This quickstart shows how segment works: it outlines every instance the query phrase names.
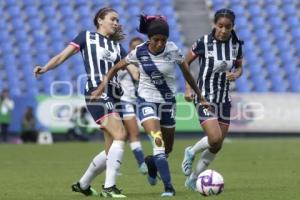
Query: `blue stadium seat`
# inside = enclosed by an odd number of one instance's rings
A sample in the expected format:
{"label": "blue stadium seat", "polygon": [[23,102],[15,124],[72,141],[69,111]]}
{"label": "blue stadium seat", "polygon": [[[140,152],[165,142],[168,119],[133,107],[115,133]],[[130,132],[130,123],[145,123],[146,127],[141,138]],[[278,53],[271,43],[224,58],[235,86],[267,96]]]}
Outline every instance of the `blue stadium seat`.
{"label": "blue stadium seat", "polygon": [[242,29],[248,26],[248,20],[244,17],[239,17],[235,19],[235,24],[238,29]]}
{"label": "blue stadium seat", "polygon": [[247,76],[242,76],[238,79],[237,79],[235,83],[236,83],[235,85],[237,89],[238,92],[246,93],[251,91],[249,84],[249,82],[246,77]]}
{"label": "blue stadium seat", "polygon": [[23,4],[25,7],[36,6],[36,1],[34,0],[23,0],[23,2],[22,0]]}
{"label": "blue stadium seat", "polygon": [[277,18],[279,14],[279,12],[278,5],[277,5],[273,3],[274,4],[268,4],[264,9],[269,17],[273,17]]}
{"label": "blue stadium seat", "polygon": [[7,31],[5,30],[7,29],[3,29],[1,30],[0,31],[0,39],[1,45],[4,41],[5,42],[10,40],[10,37]]}
{"label": "blue stadium seat", "polygon": [[141,14],[140,8],[137,6],[132,6],[128,8],[127,7],[127,11],[129,15],[129,18],[134,18],[137,19],[135,18]]}
{"label": "blue stadium seat", "polygon": [[[248,41],[252,39],[253,38],[252,33],[247,29],[246,28],[238,30],[238,34],[241,39],[245,41]],[[247,42],[244,44],[247,45]]]}
{"label": "blue stadium seat", "polygon": [[148,7],[144,7],[142,11],[144,11],[142,12],[148,15],[152,15],[158,13],[158,9],[154,6],[146,6]]}
{"label": "blue stadium seat", "polygon": [[82,6],[77,7],[77,10],[81,17],[88,17],[88,19],[91,15],[89,8],[85,5],[80,5]]}
{"label": "blue stadium seat", "polygon": [[39,12],[36,6],[34,5],[30,6],[25,7],[25,12],[29,19],[30,18],[35,18],[39,17]]}
{"label": "blue stadium seat", "polygon": [[259,92],[266,92],[268,91],[267,82],[261,74],[256,74],[255,76],[251,77],[251,79],[253,82],[254,87],[254,91]]}
{"label": "blue stadium seat", "polygon": [[31,35],[33,38],[33,42],[36,43],[44,43],[46,39],[44,32],[43,32],[38,29],[34,29],[36,30],[32,31]]}
{"label": "blue stadium seat", "polygon": [[293,73],[295,74],[292,74],[288,75],[288,79],[290,87],[290,91],[293,92],[300,92],[300,78],[299,74]]}
{"label": "blue stadium seat", "polygon": [[20,18],[13,18],[11,21],[12,27],[15,31],[15,33],[17,33],[21,31],[19,30],[24,30],[25,28],[23,20]]}
{"label": "blue stadium seat", "polygon": [[22,31],[16,31],[15,33],[15,37],[17,41],[17,43],[22,42],[28,39],[28,36],[26,32]]}
{"label": "blue stadium seat", "polygon": [[13,6],[8,7],[7,11],[8,11],[10,17],[13,18],[19,18],[21,13],[21,11],[19,7],[15,5]]}
{"label": "blue stadium seat", "polygon": [[279,66],[275,64],[271,63],[269,64],[267,64],[267,70],[270,75],[278,74],[279,72]]}
{"label": "blue stadium seat", "polygon": [[31,30],[40,30],[42,26],[42,24],[39,18],[31,18],[26,22],[28,22]]}
{"label": "blue stadium seat", "polygon": [[248,6],[248,9],[246,9],[250,12],[250,16],[253,16],[251,17],[256,16],[261,16],[262,12],[262,10],[259,5],[255,4],[253,5]]}
{"label": "blue stadium seat", "polygon": [[63,37],[61,32],[57,30],[53,30],[49,32],[49,36],[50,36],[52,42],[61,41],[63,40]]}
{"label": "blue stadium seat", "polygon": [[15,6],[17,4],[18,0],[6,0],[4,1],[8,8],[10,6]]}
{"label": "blue stadium seat", "polygon": [[75,0],[75,4],[78,6],[82,5],[86,5],[86,0]]}
{"label": "blue stadium seat", "polygon": [[286,32],[280,27],[279,27],[275,29],[274,28],[272,32],[276,40],[285,40],[286,38]]}
{"label": "blue stadium seat", "polygon": [[288,16],[287,18],[287,22],[290,27],[291,28],[295,28],[293,27],[298,28],[299,28],[300,23],[300,19],[295,15],[291,16]]}
{"label": "blue stadium seat", "polygon": [[61,0],[57,1],[58,6],[61,7],[66,7],[64,6],[68,7],[71,7],[72,5],[69,0]]}
{"label": "blue stadium seat", "polygon": [[44,6],[46,7],[42,7],[42,12],[45,16],[47,18],[55,18],[57,14],[57,12],[54,7],[55,6]]}
{"label": "blue stadium seat", "polygon": [[252,17],[252,22],[256,29],[257,28],[262,28],[266,26],[266,23],[264,19],[260,16],[255,16],[257,17]]}
{"label": "blue stadium seat", "polygon": [[39,1],[39,2],[42,8],[43,7],[48,7],[53,5],[53,1],[51,0],[42,0],[44,1]]}
{"label": "blue stadium seat", "polygon": [[299,27],[294,27],[296,28],[291,29],[290,35],[291,34],[293,38],[297,40],[298,39],[300,39],[300,32]]}
{"label": "blue stadium seat", "polygon": [[238,19],[239,16],[240,17],[246,17],[244,15],[246,11],[244,7],[240,4],[235,4],[237,5],[234,5],[233,4],[232,9],[235,13]]}
{"label": "blue stadium seat", "polygon": [[282,24],[283,22],[280,17],[269,17],[268,20],[270,24],[273,28],[279,28]]}
{"label": "blue stadium seat", "polygon": [[280,75],[276,74],[275,74],[271,76],[271,81],[272,85],[271,86],[271,90],[275,92],[286,92],[286,88],[287,89],[283,83],[284,83],[284,81]]}
{"label": "blue stadium seat", "polygon": [[159,2],[160,6],[172,6],[173,4],[173,0],[160,0]]}
{"label": "blue stadium seat", "polygon": [[64,5],[60,7],[60,11],[62,15],[62,18],[70,18],[74,17],[74,11],[71,6],[67,5]]}
{"label": "blue stadium seat", "polygon": [[49,32],[53,30],[58,30],[60,28],[60,24],[58,20],[55,18],[47,18],[45,22],[46,22],[47,33],[48,32]]}
{"label": "blue stadium seat", "polygon": [[256,37],[258,41],[263,41],[268,40],[270,35],[269,34],[265,29],[256,29],[255,32]]}
{"label": "blue stadium seat", "polygon": [[290,58],[293,59],[289,62],[283,62],[283,67],[286,73],[288,74],[292,74],[297,73],[298,69],[297,68],[296,62],[292,60],[295,58],[293,57]]}
{"label": "blue stadium seat", "polygon": [[19,54],[23,55],[21,54],[30,54],[32,50],[32,46],[25,40],[23,41],[18,43],[18,46]]}
{"label": "blue stadium seat", "polygon": [[291,4],[284,3],[282,7],[281,7],[284,12],[287,16],[293,16],[297,14],[295,13],[299,13],[296,11],[295,5]]}

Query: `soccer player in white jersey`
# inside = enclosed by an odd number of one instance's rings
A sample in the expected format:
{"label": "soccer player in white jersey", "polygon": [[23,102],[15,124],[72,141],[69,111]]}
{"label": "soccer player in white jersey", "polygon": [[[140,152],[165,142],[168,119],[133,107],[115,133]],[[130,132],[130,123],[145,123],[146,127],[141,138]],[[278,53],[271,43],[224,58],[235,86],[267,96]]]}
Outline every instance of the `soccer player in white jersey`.
{"label": "soccer player in white jersey", "polygon": [[[146,165],[144,161],[144,155],[141,144],[139,134],[139,130],[136,117],[136,109],[137,91],[136,91],[139,78],[139,71],[136,65],[131,65],[126,66],[128,70],[120,70],[118,73],[118,77],[123,90],[123,95],[121,96],[120,107],[121,110],[120,115],[122,117],[124,126],[126,130],[129,143],[131,149],[134,155],[138,165],[139,169],[142,174],[146,174],[148,170]],[[130,40],[129,45],[129,49],[130,51],[134,50],[137,45],[143,43],[143,39],[139,37],[135,37]]]}
{"label": "soccer player in white jersey", "polygon": [[[242,75],[242,47],[243,41],[239,40],[233,28],[235,19],[235,14],[230,9],[220,9],[215,14],[214,22],[215,26],[211,33],[203,36],[194,44],[191,50],[186,57],[186,62],[189,64],[199,57],[199,66],[200,66],[198,82],[198,87],[202,89],[202,94],[210,104],[212,109],[209,111],[195,101],[196,107],[201,125],[207,136],[205,136],[192,146],[185,148],[184,157],[182,164],[182,170],[184,175],[188,176],[184,185],[189,189],[196,190],[196,181],[199,174],[205,170],[214,159],[216,155],[221,149],[223,141],[228,132],[230,121],[230,111],[231,105],[229,93],[229,86],[231,81],[234,81]],[[186,85],[186,101],[193,101],[193,96],[190,86]],[[192,164],[196,154],[202,152],[201,156],[193,172],[192,170]]]}
{"label": "soccer player in white jersey", "polygon": [[123,59],[113,67],[106,75],[105,79],[95,92],[93,98],[97,99],[101,95],[110,79],[121,69],[125,69],[130,63],[135,63],[139,66],[140,74],[138,90],[138,112],[141,123],[146,133],[152,138],[153,150],[153,156],[145,160],[148,167],[148,178],[150,184],[155,185],[158,171],[164,184],[164,192],[160,195],[163,197],[175,196],[175,191],[172,184],[171,179],[167,156],[172,150],[174,140],[175,126],[175,109],[176,75],[175,77],[176,65],[178,64],[186,80],[195,91],[199,98],[199,102],[205,103],[205,99],[201,97],[201,92],[189,71],[188,66],[178,48],[173,42],[168,41],[169,31],[169,27],[165,17],[161,16],[149,16],[141,15],[140,20],[139,32],[147,35],[150,40],[138,46]]}
{"label": "soccer player in white jersey", "polygon": [[103,78],[110,68],[127,54],[119,42],[125,37],[119,24],[119,15],[113,8],[101,8],[96,14],[94,18],[94,24],[96,27],[96,32],[87,31],[83,31],[77,35],[73,41],[61,52],[55,56],[44,66],[35,66],[34,73],[36,76],[41,75],[57,67],[67,59],[76,53],[81,52],[83,59],[88,79],[85,88],[85,93],[87,108],[96,122],[100,127],[104,134],[105,146],[105,151],[100,152],[92,161],[84,174],[78,182],[72,185],[72,191],[83,193],[85,196],[97,195],[97,193],[90,185],[91,181],[98,175],[106,169],[105,183],[102,187],[103,189],[100,195],[104,197],[122,198],[125,197],[116,186],[116,176],[122,162],[126,133],[119,115],[116,111],[115,105],[119,102],[120,85],[115,75],[108,85],[107,89],[100,98],[91,102],[90,97],[98,86],[103,80]]}

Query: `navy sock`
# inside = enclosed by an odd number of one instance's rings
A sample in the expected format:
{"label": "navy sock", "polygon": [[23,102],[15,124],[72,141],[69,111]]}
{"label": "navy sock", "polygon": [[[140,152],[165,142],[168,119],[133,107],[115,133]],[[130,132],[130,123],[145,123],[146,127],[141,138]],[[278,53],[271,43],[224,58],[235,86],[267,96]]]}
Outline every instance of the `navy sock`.
{"label": "navy sock", "polygon": [[145,162],[147,166],[148,170],[148,175],[153,178],[156,178],[157,176],[157,170],[154,158],[154,156],[150,155],[145,158]]}
{"label": "navy sock", "polygon": [[166,154],[164,153],[156,155],[154,157],[155,164],[160,175],[164,184],[165,188],[167,188],[172,187],[171,183],[171,179],[170,172],[167,159],[166,158]]}
{"label": "navy sock", "polygon": [[143,151],[139,148],[136,149],[132,151],[136,159],[139,166],[144,162],[144,156]]}

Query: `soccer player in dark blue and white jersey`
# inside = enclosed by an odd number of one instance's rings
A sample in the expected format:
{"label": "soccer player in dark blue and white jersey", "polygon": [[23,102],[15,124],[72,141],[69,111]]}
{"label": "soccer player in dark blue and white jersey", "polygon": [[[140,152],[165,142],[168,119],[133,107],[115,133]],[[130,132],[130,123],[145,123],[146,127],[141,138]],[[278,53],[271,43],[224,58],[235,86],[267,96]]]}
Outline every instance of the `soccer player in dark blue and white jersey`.
{"label": "soccer player in dark blue and white jersey", "polygon": [[98,93],[92,98],[97,98],[104,90],[108,82],[120,69],[124,69],[131,63],[135,63],[139,66],[140,74],[138,90],[138,112],[140,120],[146,132],[151,138],[153,142],[153,157],[147,157],[145,161],[148,167],[148,180],[150,184],[155,185],[157,180],[157,171],[158,171],[164,184],[164,191],[161,196],[166,197],[175,195],[175,191],[172,184],[167,158],[167,156],[172,150],[174,140],[175,126],[175,107],[176,79],[175,70],[177,63],[180,67],[184,76],[187,81],[195,91],[198,96],[200,101],[204,103],[205,99],[201,97],[201,92],[189,71],[188,66],[178,48],[173,42],[168,41],[169,31],[169,27],[165,18],[161,16],[147,16],[141,15],[140,22],[139,32],[146,34],[150,40],[138,46],[108,72],[106,80],[98,88]]}
{"label": "soccer player in dark blue and white jersey", "polygon": [[[193,45],[191,50],[186,57],[187,64],[189,64],[199,57],[199,62],[200,70],[198,80],[198,86],[201,90],[203,95],[210,104],[212,109],[208,110],[196,101],[196,108],[198,112],[199,120],[204,130],[207,135],[200,140],[193,146],[185,148],[184,158],[182,164],[182,170],[185,176],[189,176],[185,182],[185,186],[195,191],[196,185],[196,180],[199,174],[207,168],[209,164],[213,161],[216,155],[220,151],[224,139],[228,132],[230,121],[230,111],[231,105],[229,93],[229,88],[230,82],[235,80],[241,76],[242,72],[242,46],[243,42],[238,39],[236,34],[233,29],[235,20],[235,15],[230,9],[220,9],[215,14],[214,22],[215,26],[211,33],[202,37]],[[187,85],[185,97],[187,101],[192,101],[193,97],[192,92],[189,85]],[[201,157],[192,173],[192,163],[196,154],[202,151]]]}
{"label": "soccer player in dark blue and white jersey", "polygon": [[[143,174],[147,174],[147,167],[144,161],[144,155],[141,144],[140,137],[139,129],[136,117],[136,108],[137,92],[137,88],[139,77],[139,72],[138,67],[132,64],[127,66],[127,70],[122,70],[118,71],[118,77],[123,90],[123,94],[120,100],[120,114],[122,118],[124,126],[126,130],[130,147],[134,155],[139,167],[139,171]],[[136,46],[144,42],[142,38],[138,37],[133,37],[129,43],[129,49],[130,51],[134,50]]]}
{"label": "soccer player in dark blue and white jersey", "polygon": [[105,181],[101,195],[105,197],[125,197],[116,186],[116,176],[122,162],[124,143],[126,137],[126,133],[119,115],[116,111],[115,104],[119,102],[119,98],[121,91],[117,76],[112,77],[105,92],[101,97],[96,100],[91,101],[90,97],[98,86],[103,81],[106,74],[110,68],[127,55],[119,42],[125,37],[119,24],[119,15],[113,8],[101,8],[96,14],[94,18],[94,24],[96,27],[96,32],[86,31],[81,32],[62,52],[55,56],[44,66],[36,66],[34,72],[36,76],[44,73],[57,67],[75,53],[81,52],[88,78],[85,88],[85,92],[87,107],[95,121],[100,127],[104,134],[105,144],[105,151],[103,151],[94,158],[82,178],[76,184],[72,185],[72,190],[76,192],[80,192],[88,196],[96,194],[96,191],[90,187],[90,183],[95,177],[106,169],[106,176]]}

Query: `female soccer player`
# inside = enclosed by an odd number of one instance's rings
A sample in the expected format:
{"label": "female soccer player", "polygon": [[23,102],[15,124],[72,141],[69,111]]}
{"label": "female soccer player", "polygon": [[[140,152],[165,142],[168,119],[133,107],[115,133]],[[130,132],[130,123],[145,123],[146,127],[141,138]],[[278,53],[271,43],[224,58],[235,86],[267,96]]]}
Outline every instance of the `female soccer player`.
{"label": "female soccer player", "polygon": [[[222,9],[215,12],[214,23],[214,28],[211,33],[202,37],[193,45],[191,50],[186,57],[186,61],[189,65],[199,56],[199,61],[200,69],[198,81],[198,87],[202,89],[202,93],[211,106],[212,110],[210,111],[195,101],[196,107],[201,125],[207,135],[200,140],[193,146],[185,148],[184,158],[182,164],[182,170],[184,175],[189,176],[185,182],[185,186],[195,191],[195,186],[196,180],[199,174],[206,169],[209,164],[213,161],[216,155],[220,151],[225,136],[227,135],[230,122],[230,110],[231,106],[229,93],[229,85],[231,81],[234,81],[242,75],[242,46],[243,42],[238,39],[236,34],[233,29],[235,20],[235,14],[230,9]],[[186,84],[186,90],[185,97],[187,101],[193,101],[193,95],[190,86]],[[196,154],[202,151],[201,157],[192,173],[192,163]]]}
{"label": "female soccer player", "polygon": [[[136,65],[128,65],[127,68],[129,70],[123,70],[118,72],[118,76],[122,87],[124,92],[121,98],[120,107],[121,105],[121,110],[120,114],[123,120],[123,123],[127,133],[130,147],[135,157],[139,167],[139,169],[142,174],[146,174],[148,170],[146,165],[144,161],[144,155],[141,144],[139,134],[139,130],[136,118],[136,101],[137,97],[136,90],[138,82],[139,76],[139,71]],[[129,45],[129,49],[130,51],[134,50],[137,45],[143,43],[143,38],[135,37],[130,40]]]}
{"label": "female soccer player", "polygon": [[[148,167],[150,178],[150,184],[156,184],[156,170],[158,171],[164,184],[165,190],[160,196],[175,196],[175,191],[171,182],[171,178],[167,158],[167,154],[171,152],[174,140],[175,124],[175,104],[176,80],[175,71],[176,63],[179,64],[184,76],[187,81],[195,91],[199,98],[201,97],[201,92],[188,70],[188,66],[176,45],[172,42],[168,41],[169,31],[169,27],[165,18],[161,16],[147,16],[141,15],[140,20],[139,32],[146,34],[150,40],[138,46],[116,65],[112,67],[99,87],[96,89],[91,98],[98,99],[103,92],[110,79],[121,69],[125,69],[130,63],[137,63],[140,71],[140,78],[138,89],[138,110],[140,120],[147,134],[152,138],[153,144],[153,158],[151,162],[151,169]],[[200,98],[201,102],[206,100]]]}
{"label": "female soccer player", "polygon": [[79,34],[64,50],[54,57],[44,66],[35,66],[34,73],[36,76],[41,75],[57,67],[71,56],[80,51],[82,55],[86,71],[88,78],[85,89],[86,103],[88,109],[95,121],[100,127],[104,134],[105,144],[105,152],[103,151],[94,158],[86,172],[77,184],[72,185],[73,191],[80,192],[86,195],[92,195],[96,194],[95,190],[90,187],[90,182],[106,168],[106,176],[105,181],[101,195],[105,197],[126,197],[116,186],[116,176],[122,162],[124,143],[126,137],[126,133],[119,115],[115,110],[115,105],[119,100],[120,86],[116,76],[112,77],[105,92],[102,96],[95,101],[91,102],[90,97],[95,91],[95,90],[104,79],[103,79],[110,68],[124,57],[126,56],[126,52],[118,42],[124,38],[119,22],[119,15],[113,8],[101,8],[96,14],[94,18],[94,24],[96,27],[96,32],[84,31]]}

